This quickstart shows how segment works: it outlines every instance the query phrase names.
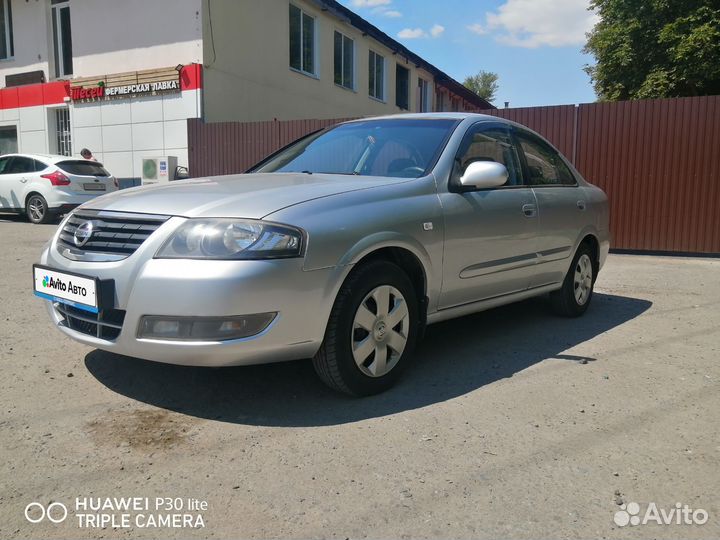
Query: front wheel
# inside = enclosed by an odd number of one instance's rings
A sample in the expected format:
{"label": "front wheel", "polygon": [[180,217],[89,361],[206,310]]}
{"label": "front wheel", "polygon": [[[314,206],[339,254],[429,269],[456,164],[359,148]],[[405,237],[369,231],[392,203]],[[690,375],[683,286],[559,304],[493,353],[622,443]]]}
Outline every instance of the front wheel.
{"label": "front wheel", "polygon": [[593,254],[591,248],[586,244],[582,244],[576,253],[569,270],[563,282],[562,288],[551,293],[550,297],[554,311],[559,315],[570,317],[578,317],[586,311],[592,298],[595,279],[595,266],[593,262]]}
{"label": "front wheel", "polygon": [[36,224],[44,224],[49,222],[53,217],[53,216],[48,207],[47,202],[42,195],[34,194],[27,199],[26,208],[26,214],[29,221]]}
{"label": "front wheel", "polygon": [[364,396],[379,393],[391,387],[399,376],[414,348],[418,333],[418,301],[413,287],[407,275],[396,265],[382,260],[361,266],[353,272],[342,286],[333,307],[322,346],[313,359],[314,368],[322,380],[333,389],[355,396]]}

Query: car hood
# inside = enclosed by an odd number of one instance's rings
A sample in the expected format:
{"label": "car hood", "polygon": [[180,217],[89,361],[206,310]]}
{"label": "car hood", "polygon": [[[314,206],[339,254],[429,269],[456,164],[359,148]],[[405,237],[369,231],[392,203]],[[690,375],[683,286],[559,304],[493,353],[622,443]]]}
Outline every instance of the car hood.
{"label": "car hood", "polygon": [[283,208],[314,199],[404,181],[396,178],[323,174],[271,173],[220,176],[178,181],[122,190],[100,197],[82,205],[83,209],[159,214],[192,217],[241,217],[258,219]]}

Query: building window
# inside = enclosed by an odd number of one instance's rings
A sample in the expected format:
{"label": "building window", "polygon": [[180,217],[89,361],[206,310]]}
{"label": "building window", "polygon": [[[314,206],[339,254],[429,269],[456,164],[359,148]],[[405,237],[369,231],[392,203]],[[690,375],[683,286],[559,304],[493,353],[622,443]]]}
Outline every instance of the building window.
{"label": "building window", "polygon": [[418,112],[430,112],[430,87],[428,81],[422,78],[418,78],[418,100],[417,104]]}
{"label": "building window", "polygon": [[354,89],[354,41],[348,37],[336,31],[334,33],[334,80],[336,84],[349,89]]}
{"label": "building window", "polygon": [[384,101],[385,97],[384,93],[385,79],[385,58],[371,50],[369,53],[369,95],[379,100]]}
{"label": "building window", "polygon": [[6,126],[0,126],[0,154],[16,153],[18,150],[18,141],[17,126],[11,125]]}
{"label": "building window", "polygon": [[71,157],[72,155],[70,121],[69,108],[57,108],[55,112],[57,154]]}
{"label": "building window", "polygon": [[396,65],[396,105],[403,110],[409,110],[409,70],[399,65]]}
{"label": "building window", "polygon": [[72,75],[73,71],[72,37],[71,33],[70,10],[69,2],[66,0],[51,0],[52,12],[52,20],[54,51],[55,71],[55,77],[59,78]]}
{"label": "building window", "polygon": [[14,57],[13,29],[12,22],[11,0],[0,0],[0,59],[6,59]]}
{"label": "building window", "polygon": [[316,75],[315,62],[315,18],[309,15],[296,6],[290,4],[289,9],[289,39],[290,67],[296,70],[312,75]]}
{"label": "building window", "polygon": [[445,96],[444,92],[438,92],[437,95],[437,111],[440,112],[444,112],[445,110]]}

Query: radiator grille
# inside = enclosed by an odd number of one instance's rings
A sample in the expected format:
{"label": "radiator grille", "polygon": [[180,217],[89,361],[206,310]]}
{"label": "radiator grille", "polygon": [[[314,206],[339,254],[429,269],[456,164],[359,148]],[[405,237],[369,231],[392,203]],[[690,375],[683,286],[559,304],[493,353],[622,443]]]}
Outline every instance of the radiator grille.
{"label": "radiator grille", "polygon": [[[57,246],[59,251],[68,258],[75,259],[80,258],[84,255],[109,255],[113,261],[124,258],[135,252],[150,235],[169,219],[169,216],[158,215],[103,212],[92,212],[86,211],[73,214],[65,223],[58,239]],[[79,227],[83,227],[83,232],[91,234],[84,243],[77,243],[75,234]]]}

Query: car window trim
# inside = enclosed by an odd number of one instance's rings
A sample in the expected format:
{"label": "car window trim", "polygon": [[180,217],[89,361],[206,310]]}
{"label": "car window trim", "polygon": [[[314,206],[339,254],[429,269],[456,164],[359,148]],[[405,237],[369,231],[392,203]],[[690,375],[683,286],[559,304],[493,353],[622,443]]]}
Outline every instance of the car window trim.
{"label": "car window trim", "polygon": [[[567,166],[564,162],[562,154],[551,144],[529,131],[519,128],[516,126],[511,126],[511,137],[515,142],[515,146],[517,147],[524,175],[528,181],[527,186],[534,189],[539,188],[560,188],[579,187],[579,183],[571,168]],[[529,183],[530,179],[529,167],[527,161],[524,150],[521,144],[521,136],[526,138],[531,141],[538,142],[542,145],[546,146],[563,162],[574,182],[573,184],[554,183],[548,184],[533,184]]]}
{"label": "car window trim", "polygon": [[[525,167],[514,137],[511,130],[512,126],[504,122],[493,120],[479,120],[468,127],[459,144],[453,159],[453,165],[449,175],[448,186],[448,191],[456,193],[481,192],[501,190],[527,189],[533,187],[526,183],[527,171]],[[489,129],[495,128],[499,128],[506,131],[511,144],[515,149],[518,155],[521,176],[519,184],[478,189],[476,188],[464,188],[456,184],[453,180],[453,173],[459,156],[460,150],[469,135],[474,128],[481,125],[488,126]]]}
{"label": "car window trim", "polygon": [[428,163],[428,165],[422,175],[416,178],[422,178],[431,174],[434,170],[442,155],[443,155],[452,136],[455,132],[462,121],[461,119],[456,119],[454,123],[449,128],[443,141],[438,146],[436,153]]}

